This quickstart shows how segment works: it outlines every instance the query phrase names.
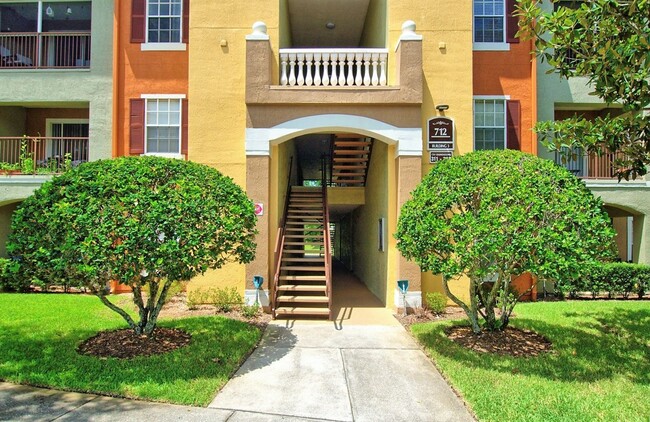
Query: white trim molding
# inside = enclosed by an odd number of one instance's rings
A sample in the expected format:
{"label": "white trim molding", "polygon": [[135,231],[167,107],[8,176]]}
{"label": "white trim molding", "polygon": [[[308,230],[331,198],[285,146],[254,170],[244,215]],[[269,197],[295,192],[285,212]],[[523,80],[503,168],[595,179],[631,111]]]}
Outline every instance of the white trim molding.
{"label": "white trim molding", "polygon": [[340,114],[323,114],[294,119],[269,128],[246,128],[246,156],[270,156],[271,145],[275,145],[302,135],[313,133],[332,132],[353,132],[368,136],[390,145],[396,145],[396,156],[422,156],[422,127],[410,128],[399,128],[377,120],[361,116]]}
{"label": "white trim molding", "polygon": [[[258,290],[256,289],[246,289],[244,297],[245,304],[250,306],[255,304]],[[270,301],[269,298],[269,291],[264,289],[259,289],[259,297],[258,299],[261,306],[265,307],[269,306]]]}
{"label": "white trim molding", "polygon": [[184,99],[186,98],[186,94],[141,94],[140,97],[142,99]]}
{"label": "white trim molding", "polygon": [[141,51],[187,51],[187,43],[168,42],[170,43],[141,43]]}
{"label": "white trim molding", "polygon": [[473,51],[510,51],[510,44],[506,42],[473,42]]}
{"label": "white trim molding", "polygon": [[[407,291],[406,298],[406,302],[407,308],[415,309],[422,307],[422,291]],[[399,288],[395,288],[394,293],[394,302],[397,309],[404,309],[403,297],[402,293]]]}

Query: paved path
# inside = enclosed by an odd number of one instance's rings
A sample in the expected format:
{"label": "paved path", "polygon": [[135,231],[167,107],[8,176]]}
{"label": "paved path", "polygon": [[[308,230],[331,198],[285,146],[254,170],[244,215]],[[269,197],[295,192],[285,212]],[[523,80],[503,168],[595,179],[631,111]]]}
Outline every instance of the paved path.
{"label": "paved path", "polygon": [[470,421],[474,420],[431,363],[401,326],[345,325],[321,322],[315,323],[297,323],[284,321],[270,325],[257,349],[207,408],[180,406],[42,389],[0,382],[0,420],[57,421],[215,421],[227,422],[250,421],[410,421]]}
{"label": "paved path", "polygon": [[248,416],[257,415],[253,420],[298,420],[361,421],[470,421],[474,419],[421,350],[401,326],[335,326],[331,323],[308,324],[276,322],[268,327],[260,345],[208,407],[214,409],[250,412]]}

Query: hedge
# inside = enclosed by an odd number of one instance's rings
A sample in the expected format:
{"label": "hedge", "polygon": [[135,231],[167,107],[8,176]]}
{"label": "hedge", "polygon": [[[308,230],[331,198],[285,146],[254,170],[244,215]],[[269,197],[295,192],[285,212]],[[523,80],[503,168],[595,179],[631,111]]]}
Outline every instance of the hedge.
{"label": "hedge", "polygon": [[593,298],[606,293],[610,297],[618,295],[628,298],[631,294],[635,294],[641,299],[650,288],[650,266],[641,264],[623,263],[608,263],[592,266],[587,272],[587,276],[583,278],[562,280],[556,283],[556,288],[561,293],[575,298],[579,292],[590,292]]}

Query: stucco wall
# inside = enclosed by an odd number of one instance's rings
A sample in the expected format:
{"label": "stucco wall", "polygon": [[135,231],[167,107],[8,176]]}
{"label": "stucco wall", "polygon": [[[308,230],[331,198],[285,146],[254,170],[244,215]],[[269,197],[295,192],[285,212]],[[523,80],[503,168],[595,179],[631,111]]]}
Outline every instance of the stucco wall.
{"label": "stucco wall", "polygon": [[[141,51],[141,43],[131,43],[131,0],[124,0],[117,3],[115,10],[116,19],[119,23],[119,31],[117,35],[116,62],[116,73],[118,88],[118,97],[116,101],[116,156],[129,155],[129,120],[130,100],[140,98],[141,94],[188,94],[188,51]],[[211,50],[218,48],[218,40],[212,40]],[[199,2],[191,2],[190,13],[194,7],[198,7]],[[200,85],[205,87],[210,79],[204,79]],[[189,109],[191,110],[194,105],[188,96]],[[218,106],[213,101],[206,102],[214,108]],[[189,142],[190,149],[193,142]]]}
{"label": "stucco wall", "polygon": [[0,136],[20,136],[26,134],[26,130],[25,126],[26,120],[26,112],[23,107],[9,106],[4,107],[0,107]]}
{"label": "stucco wall", "polygon": [[111,157],[112,151],[111,135],[112,131],[112,108],[113,92],[112,69],[113,15],[113,1],[92,1],[91,66],[89,70],[38,70],[4,69],[0,71],[2,86],[0,93],[0,107],[4,103],[20,104],[30,107],[47,107],[88,106],[90,110],[89,121],[90,128],[89,151],[91,160]]}
{"label": "stucco wall", "polygon": [[29,108],[26,112],[26,134],[30,136],[46,136],[47,132],[47,119],[89,119],[89,110],[86,108]]}
{"label": "stucco wall", "polygon": [[[386,171],[389,161],[387,155],[388,146],[382,142],[375,141],[373,146],[371,162],[369,168],[365,190],[366,204],[354,210],[353,217],[353,228],[354,232],[353,243],[353,271],[380,300],[385,304],[387,303],[387,281],[388,241],[389,231],[387,226],[388,220],[388,172]],[[384,251],[378,250],[378,221],[381,217],[385,219],[384,236],[384,243],[386,247]]]}
{"label": "stucco wall", "polygon": [[387,22],[387,0],[370,0],[365,23],[361,39],[360,46],[364,48],[386,48],[387,36],[385,23]]}

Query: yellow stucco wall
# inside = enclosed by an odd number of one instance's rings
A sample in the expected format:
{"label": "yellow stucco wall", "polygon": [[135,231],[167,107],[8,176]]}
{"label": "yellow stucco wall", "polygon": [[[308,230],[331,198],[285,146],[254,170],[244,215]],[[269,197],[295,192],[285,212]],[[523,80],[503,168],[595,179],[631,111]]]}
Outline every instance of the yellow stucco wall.
{"label": "yellow stucco wall", "polygon": [[[251,25],[258,20],[266,23],[272,51],[272,81],[278,81],[277,57],[281,39],[287,43],[288,33],[280,37],[280,24],[286,22],[281,9],[282,1],[271,2],[258,0],[244,2],[232,1],[222,2],[200,1],[192,3],[190,22],[189,65],[189,159],[213,166],[231,177],[242,187],[246,187],[246,169],[245,136],[247,113],[245,98],[246,74],[246,35],[251,34]],[[385,1],[389,84],[397,84],[397,59],[395,51],[404,21],[413,20],[417,25],[416,33],[423,36],[423,103],[421,107],[421,123],[423,139],[422,175],[430,169],[425,141],[428,119],[440,115],[434,105],[443,103],[450,106],[445,116],[455,119],[456,154],[472,151],[473,139],[472,93],[472,15],[471,2],[440,1],[433,7],[429,3],[416,0],[375,0],[371,4],[381,7]],[[388,307],[392,305],[393,276],[398,270],[398,256],[392,236],[398,213],[396,205],[387,209],[387,235],[388,255],[385,301]],[[269,249],[273,247],[280,191],[275,185],[281,175],[273,156],[284,156],[274,147],[271,156],[271,168],[270,201],[278,201],[268,208],[271,213],[269,227]],[[214,282],[222,283],[238,283],[243,290],[245,274],[243,266],[229,266],[192,282],[189,288]],[[394,147],[389,147],[387,153],[390,188],[388,204],[395,204]],[[439,278],[424,274],[421,287],[426,291],[441,290]],[[372,10],[373,17],[383,14]],[[374,38],[366,34],[366,40]]]}
{"label": "yellow stucco wall", "polygon": [[[422,113],[423,146],[422,173],[423,178],[432,167],[428,162],[426,141],[428,120],[433,117],[444,116],[454,120],[455,128],[455,154],[463,154],[473,150],[473,108],[472,65],[472,2],[460,2],[449,0],[438,1],[434,7],[427,3],[415,0],[389,2],[389,35],[391,51],[401,33],[401,25],[406,20],[414,20],[417,26],[416,33],[423,36],[423,73],[424,79]],[[442,277],[425,272],[422,276],[422,292],[442,291]],[[452,291],[463,298],[468,298],[468,280],[462,279],[451,283]],[[444,112],[438,112],[434,107],[439,104],[447,104],[450,108]]]}

